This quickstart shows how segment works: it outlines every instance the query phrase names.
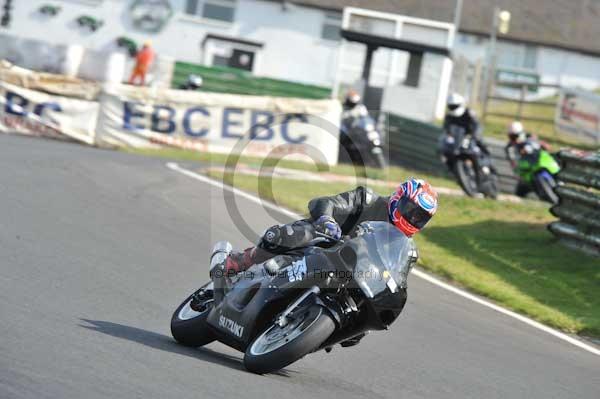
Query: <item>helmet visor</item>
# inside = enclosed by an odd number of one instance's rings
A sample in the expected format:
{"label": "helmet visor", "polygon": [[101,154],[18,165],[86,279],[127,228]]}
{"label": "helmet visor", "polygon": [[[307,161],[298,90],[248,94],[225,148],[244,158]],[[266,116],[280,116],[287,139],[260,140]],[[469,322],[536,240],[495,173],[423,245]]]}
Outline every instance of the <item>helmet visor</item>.
{"label": "helmet visor", "polygon": [[448,104],[448,106],[447,106],[450,111],[454,111],[461,107],[461,105],[459,104]]}
{"label": "helmet visor", "polygon": [[416,203],[411,200],[407,198],[402,198],[398,204],[398,210],[401,215],[413,226],[421,230],[429,221],[432,217],[432,215]]}

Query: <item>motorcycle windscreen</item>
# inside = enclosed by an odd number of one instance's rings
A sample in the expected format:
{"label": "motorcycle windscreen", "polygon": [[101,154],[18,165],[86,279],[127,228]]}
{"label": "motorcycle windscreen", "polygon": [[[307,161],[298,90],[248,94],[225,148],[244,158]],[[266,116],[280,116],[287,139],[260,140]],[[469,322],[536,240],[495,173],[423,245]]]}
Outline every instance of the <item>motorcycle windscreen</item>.
{"label": "motorcycle windscreen", "polygon": [[413,241],[391,224],[386,222],[369,222],[361,224],[366,228],[366,233],[354,239],[357,250],[357,261],[353,276],[361,289],[368,298],[372,298],[387,290],[394,293],[407,287],[408,275],[412,266],[417,261],[417,252]]}

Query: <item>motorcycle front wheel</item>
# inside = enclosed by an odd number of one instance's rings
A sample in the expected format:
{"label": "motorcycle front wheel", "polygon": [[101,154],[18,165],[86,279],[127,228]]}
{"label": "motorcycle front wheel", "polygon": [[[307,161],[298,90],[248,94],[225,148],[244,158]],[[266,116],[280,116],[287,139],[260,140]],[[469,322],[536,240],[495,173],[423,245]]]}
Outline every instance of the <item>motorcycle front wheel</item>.
{"label": "motorcycle front wheel", "polygon": [[387,163],[383,154],[383,151],[379,150],[381,151],[373,154],[374,161],[374,165],[375,167],[380,169],[384,169],[387,167]]}
{"label": "motorcycle front wheel", "polygon": [[534,176],[534,184],[535,190],[539,197],[544,201],[548,202],[552,204],[558,204],[559,198],[555,192],[556,182],[550,173],[546,171],[542,171]]}
{"label": "motorcycle front wheel", "polygon": [[485,176],[485,180],[482,184],[482,191],[486,197],[493,199],[497,199],[499,191],[498,188],[498,178],[495,173],[491,173]]}
{"label": "motorcycle front wheel", "polygon": [[199,303],[192,304],[194,295],[204,289],[203,287],[190,296],[177,308],[172,317],[171,322],[171,331],[172,335],[177,342],[183,345],[191,347],[199,347],[213,342],[215,338],[207,322],[207,318],[213,307],[213,298],[207,298]]}
{"label": "motorcycle front wheel", "polygon": [[247,370],[259,374],[264,374],[279,370],[285,367],[317,349],[335,330],[335,323],[324,307],[317,305],[312,305],[295,312],[284,327],[274,322],[252,342],[246,351],[244,358],[244,364]]}
{"label": "motorcycle front wheel", "polygon": [[474,164],[470,159],[460,159],[455,162],[455,173],[459,184],[464,191],[467,195],[472,197],[477,195],[479,191],[477,185],[477,175]]}

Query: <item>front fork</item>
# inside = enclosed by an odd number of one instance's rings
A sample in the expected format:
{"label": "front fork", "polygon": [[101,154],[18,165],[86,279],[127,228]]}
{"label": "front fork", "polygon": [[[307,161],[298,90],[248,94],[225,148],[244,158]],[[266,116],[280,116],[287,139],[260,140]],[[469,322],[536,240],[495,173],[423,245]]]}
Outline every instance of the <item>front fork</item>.
{"label": "front fork", "polygon": [[228,290],[227,278],[225,274],[225,263],[227,258],[233,249],[232,245],[227,241],[221,241],[215,244],[210,260],[210,276],[214,286],[214,299],[216,306],[222,301]]}

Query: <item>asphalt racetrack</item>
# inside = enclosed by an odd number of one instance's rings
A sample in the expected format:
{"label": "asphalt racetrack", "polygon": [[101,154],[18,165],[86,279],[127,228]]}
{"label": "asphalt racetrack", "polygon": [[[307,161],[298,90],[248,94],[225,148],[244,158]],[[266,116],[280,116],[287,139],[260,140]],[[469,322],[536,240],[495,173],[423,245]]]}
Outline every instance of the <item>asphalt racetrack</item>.
{"label": "asphalt racetrack", "polygon": [[[600,398],[600,357],[440,288],[413,275],[409,282],[409,298],[405,311],[389,331],[370,334],[356,347],[312,354],[279,373],[263,377],[243,370],[242,354],[216,342],[202,349],[188,349],[175,344],[169,333],[171,312],[185,297],[208,278],[207,258],[214,240],[229,239],[237,246],[250,244],[228,214],[221,190],[168,169],[162,160],[39,139],[0,135],[0,398],[112,398],[296,398],[570,398]],[[259,233],[273,221],[258,204],[241,199],[237,207],[250,227]]]}

